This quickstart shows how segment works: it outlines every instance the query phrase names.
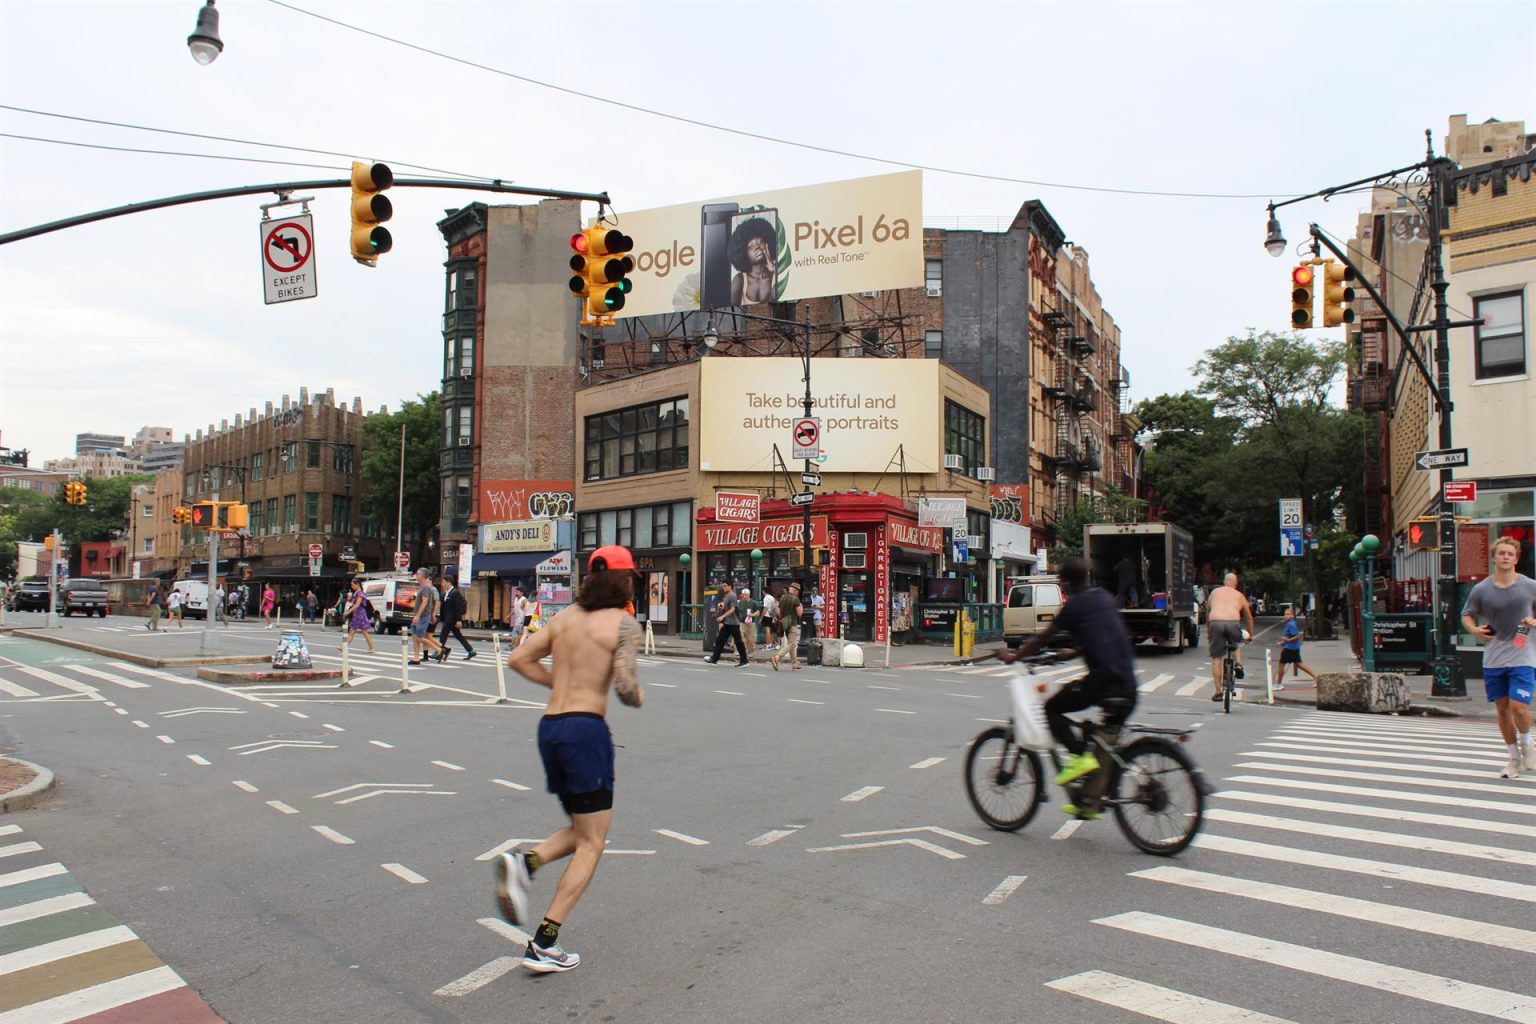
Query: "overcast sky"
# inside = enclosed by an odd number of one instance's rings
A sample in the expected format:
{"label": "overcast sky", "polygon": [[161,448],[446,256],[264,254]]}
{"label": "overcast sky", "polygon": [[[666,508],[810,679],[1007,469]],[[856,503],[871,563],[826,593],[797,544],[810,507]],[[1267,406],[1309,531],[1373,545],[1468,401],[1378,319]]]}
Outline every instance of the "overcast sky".
{"label": "overcast sky", "polygon": [[[930,226],[1007,224],[1022,202],[1040,197],[1071,240],[1090,252],[1093,277],[1121,331],[1135,399],[1189,388],[1194,360],[1230,335],[1285,325],[1288,263],[1263,253],[1264,204],[1421,160],[1426,128],[1441,148],[1449,115],[1536,121],[1536,3],[893,3],[421,3],[237,0],[219,2],[224,54],[204,68],[185,49],[202,0],[90,3],[0,0],[0,104],[60,114],[322,150],[425,167],[552,188],[610,192],[619,211],[883,173],[915,164],[1045,183],[1248,198],[1182,198],[1071,189],[928,171],[923,212]],[[71,454],[76,432],[132,434],[143,425],[171,426],[179,436],[307,387],[375,408],[436,389],[440,373],[444,245],[434,225],[445,209],[490,195],[395,189],[394,250],[372,271],[349,260],[345,192],[322,192],[314,205],[320,298],[264,307],[259,268],[259,196],[124,217],[0,247],[0,443],[42,459]],[[0,132],[107,145],[298,161],[325,169],[106,151],[0,138],[0,231],[155,197],[267,182],[343,176],[350,159],[151,134],[0,109]],[[1294,246],[1311,220],[1346,238],[1366,196],[1291,206],[1281,220]],[[687,119],[870,157],[840,156],[715,130],[576,97],[508,75],[592,93]],[[480,70],[297,13],[294,6],[497,70]]]}

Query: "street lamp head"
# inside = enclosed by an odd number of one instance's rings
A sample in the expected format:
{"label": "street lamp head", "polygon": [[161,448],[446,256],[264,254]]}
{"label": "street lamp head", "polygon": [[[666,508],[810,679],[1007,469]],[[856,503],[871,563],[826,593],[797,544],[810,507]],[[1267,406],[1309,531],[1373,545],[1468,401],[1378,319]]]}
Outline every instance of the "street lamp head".
{"label": "street lamp head", "polygon": [[707,350],[712,351],[719,345],[720,336],[717,328],[712,319],[707,325],[702,336],[703,342]]}
{"label": "street lamp head", "polygon": [[1269,208],[1269,215],[1265,248],[1269,255],[1276,257],[1284,256],[1287,246],[1287,242],[1282,232],[1272,204]]}
{"label": "street lamp head", "polygon": [[754,563],[761,562],[764,557],[764,552],[759,548],[755,548],[750,551],[749,557]]}
{"label": "street lamp head", "polygon": [[1358,542],[1351,550],[1349,554],[1350,561],[1354,562],[1358,562],[1362,556],[1361,546]]}
{"label": "street lamp head", "polygon": [[692,558],[690,554],[686,552],[679,555],[679,563],[685,570],[691,564]]}
{"label": "street lamp head", "polygon": [[1380,549],[1380,540],[1373,534],[1366,534],[1360,539],[1359,546],[1364,555],[1369,556],[1373,556]]}
{"label": "street lamp head", "polygon": [[206,66],[212,63],[222,51],[223,45],[218,33],[219,15],[215,7],[215,0],[207,0],[205,6],[200,10],[195,31],[187,39],[188,48],[194,60],[200,65]]}

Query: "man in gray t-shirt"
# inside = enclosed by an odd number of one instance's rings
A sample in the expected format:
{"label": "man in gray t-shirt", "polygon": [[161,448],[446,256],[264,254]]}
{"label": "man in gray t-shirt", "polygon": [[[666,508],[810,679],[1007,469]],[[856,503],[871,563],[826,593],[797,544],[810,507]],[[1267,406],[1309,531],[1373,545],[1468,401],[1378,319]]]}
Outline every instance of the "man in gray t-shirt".
{"label": "man in gray t-shirt", "polygon": [[740,616],[738,606],[738,601],[730,582],[720,583],[721,595],[715,606],[713,613],[718,625],[718,635],[712,656],[706,656],[705,660],[712,664],[717,663],[724,650],[728,639],[733,639],[738,653],[738,666],[748,664],[748,659],[740,628]]}
{"label": "man in gray t-shirt", "polygon": [[1492,554],[1495,569],[1494,574],[1474,585],[1462,610],[1463,628],[1486,644],[1483,659],[1483,676],[1488,701],[1496,706],[1500,731],[1508,750],[1509,762],[1500,777],[1517,779],[1522,768],[1536,772],[1536,750],[1530,738],[1533,690],[1536,680],[1536,643],[1531,631],[1536,625],[1536,581],[1514,571],[1520,555],[1520,543],[1511,537],[1500,537],[1494,544]]}

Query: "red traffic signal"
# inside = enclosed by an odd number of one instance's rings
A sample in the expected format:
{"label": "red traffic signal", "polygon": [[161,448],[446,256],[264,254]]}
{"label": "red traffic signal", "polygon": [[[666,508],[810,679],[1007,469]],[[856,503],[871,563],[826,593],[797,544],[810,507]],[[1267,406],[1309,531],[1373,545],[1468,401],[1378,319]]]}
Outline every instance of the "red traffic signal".
{"label": "red traffic signal", "polygon": [[1291,324],[1294,329],[1305,329],[1313,326],[1313,290],[1315,282],[1315,275],[1312,266],[1303,264],[1295,267],[1292,272],[1292,288],[1291,301],[1292,307]]}

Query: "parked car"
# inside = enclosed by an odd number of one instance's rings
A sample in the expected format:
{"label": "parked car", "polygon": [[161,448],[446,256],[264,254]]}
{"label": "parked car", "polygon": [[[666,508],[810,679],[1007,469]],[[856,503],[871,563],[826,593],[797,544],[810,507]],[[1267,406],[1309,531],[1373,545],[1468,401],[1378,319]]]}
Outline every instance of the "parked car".
{"label": "parked car", "polygon": [[1017,647],[1045,630],[1054,620],[1062,605],[1062,591],[1056,576],[1030,576],[1010,579],[1004,603],[1003,616],[1004,641],[1011,647]]}
{"label": "parked car", "polygon": [[106,618],[110,610],[110,597],[105,583],[100,580],[92,578],[74,578],[65,581],[60,589],[57,606],[62,615],[67,616],[80,612],[88,617],[93,614]]}
{"label": "parked car", "polygon": [[12,611],[30,610],[35,611],[47,611],[49,606],[49,592],[47,579],[22,580],[11,595],[9,607]]}
{"label": "parked car", "polygon": [[413,576],[400,576],[364,580],[363,591],[377,614],[376,632],[396,634],[410,623],[413,614],[415,597],[419,585]]}

